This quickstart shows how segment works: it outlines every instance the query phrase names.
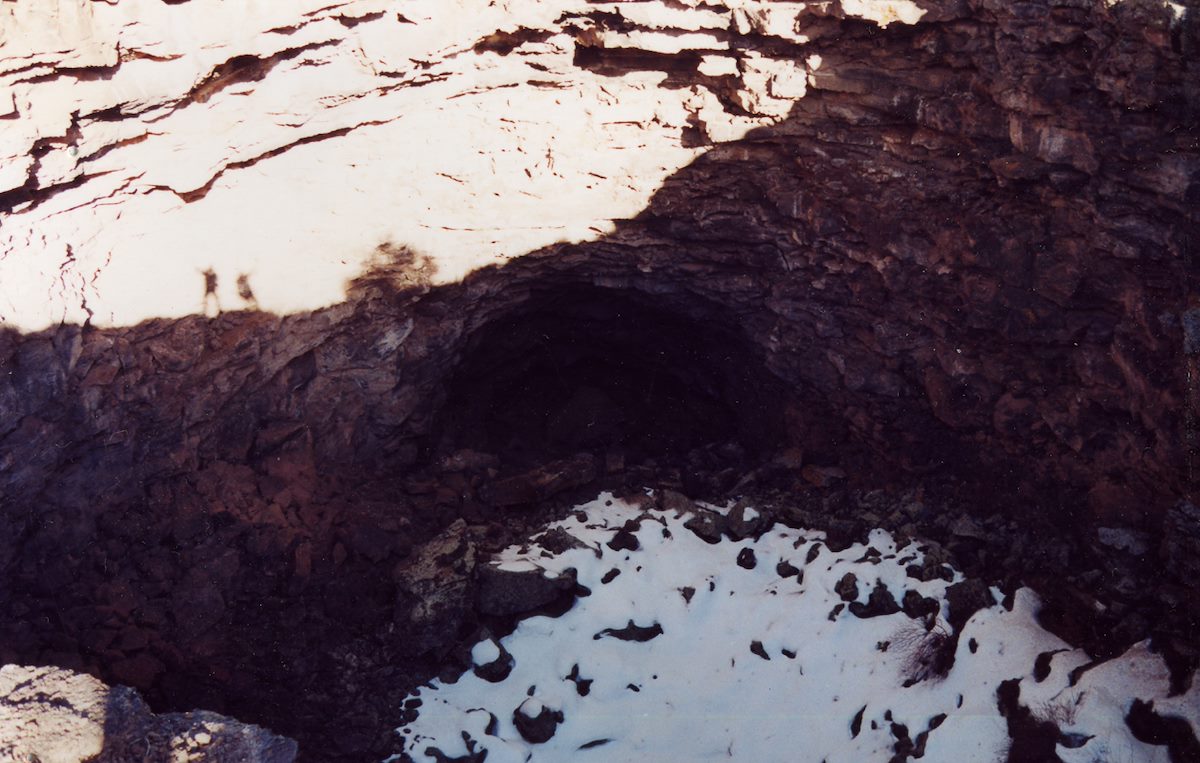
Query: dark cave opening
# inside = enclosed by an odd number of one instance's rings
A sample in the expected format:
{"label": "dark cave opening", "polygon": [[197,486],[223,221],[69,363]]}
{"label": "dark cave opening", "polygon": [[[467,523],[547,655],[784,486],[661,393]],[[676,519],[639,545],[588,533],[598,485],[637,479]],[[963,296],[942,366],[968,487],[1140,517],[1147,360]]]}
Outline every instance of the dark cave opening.
{"label": "dark cave opening", "polygon": [[764,365],[751,342],[713,302],[684,294],[654,295],[637,291],[572,285],[535,288],[524,302],[473,331],[447,384],[431,443],[433,452],[442,453],[465,448],[495,454],[508,466],[523,468],[582,451],[613,455],[630,464],[677,461],[698,448],[729,443],[748,456],[762,456],[782,441],[784,386]]}

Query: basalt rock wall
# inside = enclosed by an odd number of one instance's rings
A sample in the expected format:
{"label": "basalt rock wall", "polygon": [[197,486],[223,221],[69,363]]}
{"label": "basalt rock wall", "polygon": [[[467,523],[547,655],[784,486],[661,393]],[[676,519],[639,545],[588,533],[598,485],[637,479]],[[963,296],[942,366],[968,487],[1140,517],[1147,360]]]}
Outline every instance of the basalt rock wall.
{"label": "basalt rock wall", "polygon": [[[326,311],[282,317],[237,313],[209,322],[192,317],[99,332],[100,319],[36,334],[9,333],[3,394],[7,492],[25,499],[54,484],[62,494],[100,489],[85,466],[91,461],[143,473],[221,459],[238,463],[303,429],[319,462],[379,464],[405,452],[400,443],[427,430],[441,380],[459,358],[453,343],[524,298],[522,289],[586,283],[647,293],[686,312],[692,296],[721,307],[801,405],[834,416],[846,429],[827,439],[865,444],[883,465],[932,470],[956,454],[991,469],[990,477],[1017,487],[1055,484],[1083,494],[1099,518],[1153,515],[1189,490],[1189,337],[1195,345],[1194,262],[1197,196],[1195,18],[1186,7],[1147,2],[990,4],[982,3],[810,5],[662,10],[663,19],[647,19],[642,2],[563,16],[543,30],[524,28],[475,41],[474,55],[539,58],[538,38],[570,32],[577,72],[622,83],[639,73],[655,74],[661,90],[692,88],[718,99],[726,123],[738,116],[764,124],[735,141],[712,135],[703,110],[691,113],[678,141],[701,148],[701,158],[669,177],[643,210],[597,241],[533,250],[513,266],[488,269],[421,302],[445,263],[386,241],[369,277],[344,302]],[[12,228],[54,197],[57,186],[33,174],[13,199]],[[268,92],[270,71],[236,79]],[[662,37],[679,37],[674,53],[663,53]],[[37,247],[9,244],[14,259]],[[24,286],[11,273],[5,291]],[[820,440],[815,430],[792,439]]]}

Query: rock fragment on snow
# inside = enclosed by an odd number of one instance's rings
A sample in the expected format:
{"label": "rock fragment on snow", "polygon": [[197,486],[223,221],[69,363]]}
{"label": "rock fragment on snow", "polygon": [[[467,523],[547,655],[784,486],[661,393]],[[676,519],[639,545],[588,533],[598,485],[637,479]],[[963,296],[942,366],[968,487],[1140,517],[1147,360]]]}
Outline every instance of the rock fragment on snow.
{"label": "rock fragment on snow", "polygon": [[523,702],[513,713],[513,722],[518,731],[525,740],[536,744],[545,743],[553,737],[558,726],[565,719],[562,712],[545,706],[541,701],[531,697]]}
{"label": "rock fragment on snow", "polygon": [[976,611],[993,605],[995,601],[990,589],[980,580],[972,578],[952,585],[947,588],[945,595],[949,608],[948,621],[955,631],[960,631],[965,623]]}
{"label": "rock fragment on snow", "polygon": [[627,626],[619,629],[609,628],[601,631],[593,636],[594,640],[609,637],[625,641],[642,642],[650,641],[663,633],[661,625],[656,622],[649,626],[640,626],[635,624],[633,620],[629,620]]}
{"label": "rock fragment on snow", "polygon": [[692,514],[696,512],[697,508],[694,502],[689,498],[681,493],[671,490],[662,490],[659,495],[659,502],[662,510],[672,512],[677,515],[684,514]]}
{"label": "rock fragment on snow", "polygon": [[618,551],[623,550],[636,551],[640,548],[640,544],[634,532],[638,529],[638,523],[632,520],[618,530],[607,544],[609,548]]}
{"label": "rock fragment on snow", "polygon": [[536,565],[524,570],[506,569],[502,564],[491,562],[477,567],[478,592],[477,607],[482,614],[504,616],[529,612],[549,604],[574,588],[576,584],[576,575],[573,569],[551,574]]}
{"label": "rock fragment on snow", "polygon": [[473,665],[473,673],[482,679],[491,683],[497,683],[507,678],[511,673],[514,663],[513,657],[500,642],[490,636],[473,647],[471,654]]}
{"label": "rock fragment on snow", "polygon": [[840,597],[844,601],[848,602],[856,600],[859,595],[857,576],[851,572],[847,572],[838,582],[833,589]]}
{"label": "rock fragment on snow", "polygon": [[[560,555],[570,549],[579,548],[591,548],[575,537],[561,528],[551,528],[536,537],[537,545],[554,555]],[[595,552],[598,557],[599,552]]]}
{"label": "rock fragment on snow", "polygon": [[699,537],[709,543],[714,544],[721,540],[725,527],[725,517],[712,510],[696,508],[689,519],[684,523],[684,527],[690,530]]}
{"label": "rock fragment on snow", "polygon": [[923,619],[937,614],[940,610],[940,605],[936,599],[923,596],[915,590],[909,588],[902,597],[902,608],[906,615],[914,619]]}
{"label": "rock fragment on snow", "polygon": [[866,604],[855,601],[849,603],[849,611],[855,616],[863,619],[894,614],[900,611],[900,607],[891,592],[882,581],[877,581],[869,596]]}
{"label": "rock fragment on snow", "polygon": [[736,540],[740,540],[754,536],[758,534],[769,526],[769,522],[766,516],[758,510],[743,502],[738,502],[730,511],[726,519],[726,528],[730,537]]}
{"label": "rock fragment on snow", "polygon": [[791,577],[801,577],[801,570],[786,560],[781,560],[776,566],[776,572],[779,576],[784,578]]}

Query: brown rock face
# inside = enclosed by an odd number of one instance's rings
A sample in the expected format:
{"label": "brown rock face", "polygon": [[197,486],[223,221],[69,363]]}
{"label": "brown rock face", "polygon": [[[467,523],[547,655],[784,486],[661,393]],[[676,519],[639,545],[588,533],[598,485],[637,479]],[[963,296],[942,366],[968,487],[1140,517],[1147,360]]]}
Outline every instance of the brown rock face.
{"label": "brown rock face", "polygon": [[[701,450],[719,469],[756,467],[784,448],[801,449],[811,475],[838,475],[857,485],[952,484],[1014,518],[1050,515],[1067,535],[1098,524],[1138,524],[1158,533],[1170,508],[1195,495],[1200,210],[1200,11],[1179,18],[1153,1],[928,2],[919,24],[881,28],[853,18],[803,18],[816,32],[803,44],[750,24],[729,39],[738,51],[821,59],[787,119],[711,150],[668,180],[646,209],[597,242],[552,245],[449,286],[430,286],[430,264],[397,244],[390,264],[359,279],[345,304],[307,314],[230,313],[106,329],[65,325],[36,334],[0,334],[0,566],[6,574],[0,660],[62,664],[136,684],[158,706],[215,708],[301,737],[301,754],[324,760],[385,751],[393,704],[449,638],[473,627],[471,563],[424,554],[428,541],[461,517],[475,543],[501,542],[500,520],[523,512],[512,480],[548,462],[590,452],[588,475],[604,464],[673,466]],[[575,64],[609,75],[664,70],[664,87],[686,87],[702,78],[697,58],[588,46],[581,41]],[[1190,542],[1166,542],[1176,570],[1190,570]],[[437,590],[437,612],[421,610],[421,585]],[[709,142],[700,116],[686,138]],[[455,569],[452,580],[416,572]],[[331,709],[355,707],[353,723]]]}

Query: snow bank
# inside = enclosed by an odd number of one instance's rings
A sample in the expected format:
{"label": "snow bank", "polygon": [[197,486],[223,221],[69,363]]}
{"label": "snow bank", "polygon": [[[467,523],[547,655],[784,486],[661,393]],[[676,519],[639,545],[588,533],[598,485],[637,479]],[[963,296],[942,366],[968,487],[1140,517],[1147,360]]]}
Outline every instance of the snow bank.
{"label": "snow bank", "polygon": [[[918,581],[905,568],[922,560],[919,544],[900,548],[888,533],[876,529],[868,541],[834,553],[823,544],[823,533],[773,527],[756,540],[705,542],[682,526],[688,517],[643,510],[603,494],[557,525],[587,545],[555,555],[535,545],[509,549],[500,556],[504,564],[557,572],[573,567],[590,593],[562,617],[530,617],[500,642],[516,663],[506,679],[494,684],[468,673],[454,683],[435,682],[414,695],[421,701],[417,717],[401,729],[407,753],[417,760],[452,758],[497,761],[621,760],[751,760],[872,761],[923,751],[923,760],[990,763],[1003,758],[1010,743],[1008,724],[996,705],[1000,682],[1018,678],[1021,701],[1037,718],[1058,721],[1065,743],[1058,748],[1063,760],[1124,759],[1167,761],[1167,750],[1134,740],[1122,719],[1134,698],[1162,700],[1168,693],[1166,668],[1143,644],[1120,658],[1086,671],[1073,687],[1069,675],[1089,658],[1036,625],[1037,597],[1023,588],[1007,603],[981,609],[967,621],[954,647],[945,592],[955,580]],[[925,623],[900,611],[875,616],[845,599],[864,605],[881,582],[899,603],[909,591],[938,602]],[[920,679],[919,658],[939,645],[956,649],[949,674]],[[525,724],[540,712],[554,735],[542,743],[529,742],[514,720],[519,707]],[[630,520],[640,521],[637,550],[612,550],[607,541]],[[483,645],[472,652],[477,661],[495,659],[499,650]]]}

